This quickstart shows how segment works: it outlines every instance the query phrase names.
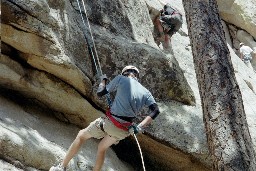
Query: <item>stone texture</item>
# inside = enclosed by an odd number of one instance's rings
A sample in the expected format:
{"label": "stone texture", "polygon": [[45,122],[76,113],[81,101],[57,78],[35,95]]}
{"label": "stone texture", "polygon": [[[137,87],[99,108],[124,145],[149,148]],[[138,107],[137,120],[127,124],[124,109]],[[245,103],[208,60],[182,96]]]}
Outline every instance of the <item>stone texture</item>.
{"label": "stone texture", "polygon": [[[75,0],[71,5],[69,1],[65,2],[60,6],[55,6],[61,4],[38,4],[38,9],[45,8],[47,17],[38,16],[38,13],[30,12],[27,14],[21,10],[29,11],[36,2],[27,0],[27,2],[11,1],[12,2],[3,1],[6,16],[2,26],[6,29],[3,29],[3,42],[15,48],[20,58],[27,61],[27,63],[36,68],[48,72],[61,79],[73,86],[80,92],[89,97],[94,97],[91,84],[95,84],[94,75],[92,69],[94,67],[86,49],[86,41],[82,40],[83,36],[78,24],[81,20],[79,14],[71,7]],[[149,54],[158,46],[153,42],[152,29],[152,23],[147,12],[146,4],[141,4],[136,1],[132,1],[125,5],[121,2],[110,4],[115,8],[120,7],[116,10],[121,13],[118,15],[114,13],[107,12],[103,5],[102,9],[95,9],[96,13],[91,14],[90,10],[94,10],[97,6],[99,2],[95,2],[95,4],[87,3],[92,8],[88,8],[88,13],[89,19],[92,19],[91,26],[94,31],[94,36],[96,45],[104,71],[111,77],[116,70],[123,67],[128,64],[135,64],[138,66],[142,65],[142,61],[129,61],[120,63],[120,57],[125,56],[128,58],[132,51],[135,53],[130,57],[138,59],[148,58],[147,54]],[[160,89],[167,87],[169,92],[167,97],[161,91],[156,94],[160,99],[164,97],[181,101],[188,104],[193,104],[194,100],[193,93],[187,85],[185,80],[178,67],[174,69],[179,71],[175,72],[171,65],[172,61],[169,61],[163,53],[156,50],[153,55],[160,59],[166,65],[162,71],[160,65],[156,66],[153,75],[159,75],[147,84],[156,84],[162,82],[157,78],[164,78],[167,76],[171,78],[160,84]],[[149,63],[143,62],[142,74],[148,68],[152,68],[150,64],[160,60],[151,57]],[[30,46],[23,43],[24,37],[26,42],[33,42],[33,40],[41,43],[34,43]],[[111,62],[105,61],[104,57],[108,54],[112,58]],[[138,13],[139,10],[141,13],[138,21],[132,14]],[[133,47],[134,43],[139,48],[141,52],[134,51]],[[109,49],[118,49],[123,51],[113,53]],[[12,11],[18,11],[20,15],[13,15]],[[105,69],[106,64],[115,70]],[[109,20],[110,26],[104,24],[105,20]],[[68,13],[67,18],[63,18],[64,13]],[[98,103],[97,98],[93,98],[94,103]],[[123,19],[121,23],[117,24],[116,21]],[[61,8],[58,12],[54,8]],[[69,23],[64,24],[68,18]],[[46,22],[46,17],[51,18]],[[123,23],[127,27],[122,27]],[[162,74],[166,71],[170,73]],[[142,43],[147,44],[147,46],[143,45]],[[126,49],[122,50],[125,45]],[[18,7],[15,3],[19,3]],[[15,39],[12,35],[16,35]],[[43,29],[42,33],[39,30]]]}
{"label": "stone texture", "polygon": [[[36,68],[52,74],[70,84],[83,94],[88,95],[91,93],[91,83],[89,75],[92,75],[91,61],[88,57],[88,52],[86,48],[86,44],[82,35],[82,31],[80,30],[77,22],[72,19],[72,15],[79,15],[72,12],[72,10],[66,12],[71,15],[60,15],[60,11],[63,11],[63,9],[58,10],[50,7],[47,3],[43,1],[37,4],[35,1],[2,1],[3,9],[3,14],[1,26],[2,40],[5,43],[10,45],[18,51],[19,57],[26,61],[32,66]],[[72,9],[69,3],[65,3],[57,8],[63,8],[63,6],[68,5],[67,9]],[[35,8],[40,11],[31,10]],[[83,56],[79,54],[85,54]]]}
{"label": "stone texture", "polygon": [[243,30],[238,30],[237,33],[237,37],[239,41],[244,43],[248,46],[255,50],[256,50],[256,43],[253,38],[250,34]]}
{"label": "stone texture", "polygon": [[249,33],[256,39],[256,28],[255,30],[256,22],[256,7],[255,5],[256,1],[254,0],[241,1],[239,0],[227,0],[223,1],[221,0],[217,0],[221,18],[226,21],[226,22],[231,23],[245,30]]}
{"label": "stone texture", "polygon": [[221,22],[222,24],[225,35],[226,40],[228,44],[232,47],[232,42],[228,27],[226,23],[222,20]]}
{"label": "stone texture", "polygon": [[[104,65],[102,65],[102,69],[106,72],[107,75],[111,75],[111,80],[115,75],[119,74],[123,67],[124,66],[130,64],[137,66],[140,70],[140,82],[148,88],[150,89],[154,96],[160,100],[166,100],[171,99],[176,100],[182,102],[186,104],[194,104],[194,95],[187,83],[187,81],[184,77],[183,72],[174,58],[168,58],[164,53],[159,50],[146,45],[141,44],[136,42],[131,42],[127,40],[124,43],[122,39],[116,38],[111,40],[111,34],[106,33],[100,37],[97,41],[98,48],[101,55],[101,60]],[[116,70],[112,72],[111,68],[115,68]],[[114,51],[109,51],[110,48]]]}
{"label": "stone texture", "polygon": [[6,171],[22,171],[22,169],[16,167],[2,160],[0,160],[0,169]]}
{"label": "stone texture", "polygon": [[[13,165],[8,164],[0,159],[0,170],[21,170],[35,171],[37,167],[38,170],[48,170],[51,166],[60,162],[63,158],[69,146],[74,139],[78,132],[79,128],[59,121],[51,116],[52,112],[48,109],[40,106],[32,100],[25,100],[23,96],[17,95],[10,96],[8,93],[14,93],[14,92],[1,89],[0,94],[0,125],[1,129],[0,134],[0,157],[5,160],[13,164]],[[82,147],[78,155],[69,163],[69,171],[82,170],[91,170],[95,160],[98,140],[88,140],[86,146]],[[133,169],[128,165],[119,160],[111,148],[106,155],[107,159],[103,168],[102,171],[111,170],[121,170],[128,171]],[[16,165],[16,168],[12,166]]]}
{"label": "stone texture", "polygon": [[[6,94],[21,93],[24,98],[29,98],[45,107],[45,111],[37,114],[38,108],[31,111],[23,104],[16,110],[15,103],[20,103],[11,98],[9,103],[1,101],[0,120],[1,126],[0,139],[5,151],[0,153],[10,156],[14,161],[18,160],[27,167],[31,166],[37,169],[48,169],[50,165],[59,161],[79,129],[67,124],[61,124],[52,118],[53,114],[63,121],[84,127],[92,120],[102,114],[101,110],[106,107],[104,99],[99,99],[94,95],[98,84],[96,77],[96,71],[85,40],[83,34],[88,35],[88,27],[84,28],[82,24],[76,1],[64,1],[2,0],[3,14],[1,26],[2,41],[0,63],[0,86],[16,91],[3,92],[5,100]],[[99,0],[93,1],[86,0],[87,10],[102,69],[111,79],[121,71],[122,67],[128,64],[135,64],[140,70],[140,80],[154,95],[160,107],[161,113],[157,119],[146,130],[146,134],[138,136],[147,164],[153,163],[155,168],[151,170],[180,170],[184,171],[199,170],[210,170],[211,161],[208,154],[201,104],[188,34],[181,0],[173,2],[174,6],[179,9],[183,15],[184,23],[181,29],[172,37],[171,46],[171,51],[167,53],[158,48],[154,41],[154,30],[152,21],[163,3],[156,1],[139,2],[134,0],[103,2]],[[228,25],[228,30],[223,23],[225,29],[235,71],[243,97],[245,109],[253,142],[256,150],[256,126],[254,122],[256,112],[253,107],[255,103],[256,78],[254,73],[248,69],[236,55],[232,48],[236,48],[239,43],[237,36],[238,27],[244,29],[253,36],[251,32],[239,25]],[[94,162],[96,149],[98,141],[90,141],[85,148],[73,162],[82,161],[81,167],[85,170],[91,168]],[[132,170],[130,166],[119,161],[111,149],[107,154],[106,163],[103,170]],[[42,152],[45,157],[40,159],[28,148],[29,146],[36,151]],[[31,162],[23,160],[23,156],[29,160],[29,154],[34,158]],[[136,145],[129,144],[120,148],[123,149],[129,148]],[[226,1],[222,9],[227,5],[232,6],[232,2]],[[228,32],[230,33],[232,40],[228,40]],[[87,36],[87,42],[92,43],[91,39]],[[79,170],[75,167],[71,163],[73,170]],[[40,143],[31,142],[30,138]],[[235,14],[232,20],[238,19]],[[136,154],[132,154],[129,158],[133,158]],[[45,113],[49,114],[45,120]]]}
{"label": "stone texture", "polygon": [[[89,123],[97,117],[101,115],[101,112],[97,110],[87,101],[74,89],[71,86],[47,73],[27,68],[23,68],[21,64],[11,59],[8,56],[2,55],[0,57],[0,78],[1,76],[0,84],[11,89],[16,90],[24,94],[29,97],[34,99],[54,110],[58,111],[62,119],[67,122],[75,123],[80,126],[83,127]],[[86,113],[83,111],[87,111]]]}

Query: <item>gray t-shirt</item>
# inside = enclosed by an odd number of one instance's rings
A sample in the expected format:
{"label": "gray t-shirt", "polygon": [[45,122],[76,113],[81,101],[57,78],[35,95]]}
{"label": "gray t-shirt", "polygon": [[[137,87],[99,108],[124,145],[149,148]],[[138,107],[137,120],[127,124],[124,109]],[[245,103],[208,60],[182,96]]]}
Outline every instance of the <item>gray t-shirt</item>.
{"label": "gray t-shirt", "polygon": [[120,75],[117,75],[106,87],[107,91],[110,92],[116,92],[115,98],[110,109],[112,114],[120,116],[131,117],[137,117],[137,116],[141,109],[145,106],[149,106],[154,103],[156,103],[152,95],[149,90],[148,90],[138,82],[136,78],[128,77]]}

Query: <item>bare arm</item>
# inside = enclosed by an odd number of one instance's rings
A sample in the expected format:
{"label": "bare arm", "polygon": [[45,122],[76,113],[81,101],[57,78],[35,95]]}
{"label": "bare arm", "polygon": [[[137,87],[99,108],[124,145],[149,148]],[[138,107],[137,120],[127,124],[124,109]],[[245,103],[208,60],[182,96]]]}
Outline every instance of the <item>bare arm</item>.
{"label": "bare arm", "polygon": [[158,116],[160,112],[157,104],[155,102],[153,105],[152,103],[149,107],[150,112],[149,116],[146,117],[139,125],[139,127],[143,128],[144,127],[151,123],[152,121],[153,120]]}
{"label": "bare arm", "polygon": [[153,120],[150,116],[148,116],[138,125],[142,128],[143,128],[151,123]]}

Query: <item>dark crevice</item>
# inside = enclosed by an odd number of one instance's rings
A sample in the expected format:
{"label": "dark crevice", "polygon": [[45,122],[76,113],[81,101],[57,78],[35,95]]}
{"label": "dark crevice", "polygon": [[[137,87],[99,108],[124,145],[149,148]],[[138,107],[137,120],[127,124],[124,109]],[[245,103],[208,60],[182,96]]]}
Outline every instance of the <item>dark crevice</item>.
{"label": "dark crevice", "polygon": [[101,111],[101,112],[105,113],[105,110],[103,109],[99,106],[91,99],[90,99],[86,96],[85,95],[78,92],[86,101],[92,105],[92,107],[96,109],[97,110]]}
{"label": "dark crevice", "polygon": [[24,110],[25,111],[29,113],[28,109],[32,108],[31,107],[37,110],[41,110],[46,112],[43,112],[47,115],[52,115],[49,113],[55,113],[53,114],[60,113],[60,112],[52,110],[53,109],[48,108],[48,106],[40,101],[41,100],[35,99],[37,98],[29,97],[25,96],[22,92],[15,90],[9,89],[5,87],[1,87],[0,85],[0,95],[9,100],[21,106]]}
{"label": "dark crevice", "polygon": [[[21,56],[20,58],[20,53],[23,53],[19,51],[18,50],[11,46],[6,44],[7,43],[2,42],[2,47],[1,45],[2,53],[4,54],[11,58],[13,60],[17,62],[22,65],[23,68],[28,69],[36,70],[41,72],[45,72],[47,74],[51,75],[53,79],[54,78],[58,80],[56,81],[60,81],[68,85],[72,88],[76,90],[81,96],[97,110],[104,112],[104,109],[103,109],[99,106],[91,99],[89,98],[85,95],[80,92],[72,85],[71,85],[63,80],[62,80],[54,75],[52,74],[34,67],[28,64],[26,60],[24,60]],[[90,96],[89,94],[88,96]]]}
{"label": "dark crevice", "polygon": [[[132,137],[128,137],[124,140],[121,140],[117,145],[113,145],[112,147],[115,152],[116,153],[118,158],[130,164],[134,167],[134,171],[141,171],[142,165],[142,164],[139,151],[135,141],[133,141]],[[147,170],[148,170],[147,166],[146,169]]]}
{"label": "dark crevice", "polygon": [[[119,158],[135,167],[134,170],[137,171],[141,171],[142,165],[140,154],[138,147],[134,138],[130,136],[131,137],[128,137],[124,140],[120,141],[119,144],[113,146],[113,149],[116,153],[118,157]],[[147,171],[154,171],[158,170],[165,171],[172,171],[170,167],[165,167],[164,162],[165,161],[158,161],[152,158],[155,158],[151,156],[145,151],[147,150],[142,149],[145,165]],[[191,154],[190,154],[179,149],[167,142],[163,140],[159,139],[158,139],[147,133],[143,133],[150,139],[151,139],[157,143],[158,143],[171,149],[179,152],[183,155],[187,156],[187,158],[189,158],[192,163],[199,163],[202,165],[204,165],[197,159]]]}
{"label": "dark crevice", "polygon": [[59,119],[59,120],[68,124],[72,124],[63,112],[56,112],[58,111],[54,112],[55,117]]}
{"label": "dark crevice", "polygon": [[21,64],[24,68],[29,69],[33,69],[33,67],[27,63],[27,61],[20,56],[20,53],[22,53],[10,45],[6,44],[5,42],[1,42],[1,53],[7,56],[14,61],[15,61]]}

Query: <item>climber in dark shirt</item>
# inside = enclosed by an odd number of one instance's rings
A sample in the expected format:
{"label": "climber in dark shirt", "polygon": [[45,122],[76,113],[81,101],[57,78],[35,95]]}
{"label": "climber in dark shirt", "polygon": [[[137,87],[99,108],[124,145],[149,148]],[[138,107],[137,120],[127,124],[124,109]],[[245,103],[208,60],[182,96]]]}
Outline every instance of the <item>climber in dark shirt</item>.
{"label": "climber in dark shirt", "polygon": [[155,20],[154,22],[158,29],[160,35],[159,40],[159,41],[163,42],[163,46],[165,49],[169,47],[170,45],[170,39],[174,33],[175,34],[181,27],[183,22],[181,13],[176,9],[172,7],[168,4],[167,3],[161,11],[160,9],[160,13],[159,15]]}

